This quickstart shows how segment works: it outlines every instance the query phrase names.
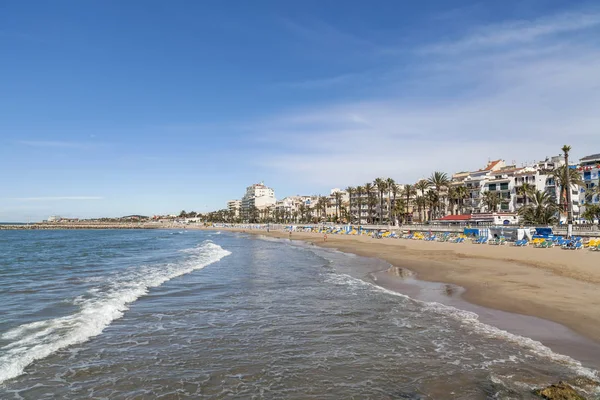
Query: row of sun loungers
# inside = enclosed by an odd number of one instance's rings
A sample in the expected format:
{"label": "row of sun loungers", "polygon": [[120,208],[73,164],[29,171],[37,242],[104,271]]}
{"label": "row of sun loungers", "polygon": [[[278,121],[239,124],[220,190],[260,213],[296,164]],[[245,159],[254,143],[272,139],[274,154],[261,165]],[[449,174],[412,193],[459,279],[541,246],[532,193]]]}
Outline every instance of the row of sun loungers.
{"label": "row of sun loungers", "polygon": [[[489,239],[485,237],[469,238],[465,234],[445,233],[431,233],[415,232],[408,234],[399,235],[395,232],[391,231],[360,231],[353,229],[349,231],[339,228],[309,228],[296,229],[302,232],[311,232],[325,234],[354,235],[368,235],[374,238],[381,239],[389,238],[396,239],[419,240],[431,242],[432,241],[455,243],[465,243],[468,238],[473,244],[505,245],[509,242],[503,237]],[[600,252],[600,239],[592,239],[585,244],[580,236],[569,239],[559,237],[549,238],[535,238],[530,241],[526,239],[517,240],[511,243],[513,247],[525,247],[531,245],[536,248],[546,248],[559,247],[566,250],[580,250],[588,247],[590,251]]]}

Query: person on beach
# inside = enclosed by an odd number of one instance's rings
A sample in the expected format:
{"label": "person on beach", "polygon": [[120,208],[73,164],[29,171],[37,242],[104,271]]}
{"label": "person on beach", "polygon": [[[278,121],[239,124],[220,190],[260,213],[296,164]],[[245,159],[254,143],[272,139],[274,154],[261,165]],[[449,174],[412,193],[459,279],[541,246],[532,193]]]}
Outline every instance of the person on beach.
{"label": "person on beach", "polygon": [[289,239],[293,238],[292,237],[292,232],[290,229],[289,234]]}
{"label": "person on beach", "polygon": [[327,240],[327,233],[325,233],[324,236],[324,242],[328,241]]}

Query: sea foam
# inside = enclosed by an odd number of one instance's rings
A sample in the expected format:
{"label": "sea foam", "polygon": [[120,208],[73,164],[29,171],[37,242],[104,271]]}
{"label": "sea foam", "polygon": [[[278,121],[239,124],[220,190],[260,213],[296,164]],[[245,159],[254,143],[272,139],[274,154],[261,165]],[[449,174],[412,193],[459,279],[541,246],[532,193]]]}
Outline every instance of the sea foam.
{"label": "sea foam", "polygon": [[21,375],[26,367],[36,360],[44,358],[63,348],[84,342],[91,338],[100,334],[113,321],[122,317],[129,304],[148,293],[148,289],[159,286],[165,282],[177,277],[205,267],[220,260],[231,253],[214,243],[206,241],[197,247],[185,251],[190,254],[190,258],[180,263],[156,266],[145,266],[112,278],[106,287],[90,289],[84,298],[75,299],[74,303],[80,307],[78,312],[68,316],[40,321],[22,325],[1,335],[1,339],[12,342],[0,348],[0,383]]}

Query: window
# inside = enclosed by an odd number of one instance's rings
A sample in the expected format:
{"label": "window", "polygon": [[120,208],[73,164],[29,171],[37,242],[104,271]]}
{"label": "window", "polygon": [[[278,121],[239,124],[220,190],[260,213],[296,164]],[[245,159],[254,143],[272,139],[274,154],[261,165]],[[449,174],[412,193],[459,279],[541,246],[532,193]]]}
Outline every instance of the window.
{"label": "window", "polygon": [[489,184],[489,190],[491,191],[495,191],[496,189],[496,184]]}
{"label": "window", "polygon": [[501,183],[500,186],[500,190],[508,190],[508,183]]}

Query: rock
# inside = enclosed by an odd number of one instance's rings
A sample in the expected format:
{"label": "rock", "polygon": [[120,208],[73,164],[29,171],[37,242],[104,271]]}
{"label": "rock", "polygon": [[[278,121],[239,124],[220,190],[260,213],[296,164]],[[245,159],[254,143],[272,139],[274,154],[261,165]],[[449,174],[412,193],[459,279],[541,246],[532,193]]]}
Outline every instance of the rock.
{"label": "rock", "polygon": [[571,382],[575,385],[580,387],[589,388],[593,388],[600,387],[600,382],[597,381],[586,377],[577,377]]}
{"label": "rock", "polygon": [[534,390],[534,393],[544,399],[551,400],[586,400],[585,397],[581,396],[575,389],[568,384],[564,382],[559,382],[558,384],[552,385],[542,389],[538,389]]}

